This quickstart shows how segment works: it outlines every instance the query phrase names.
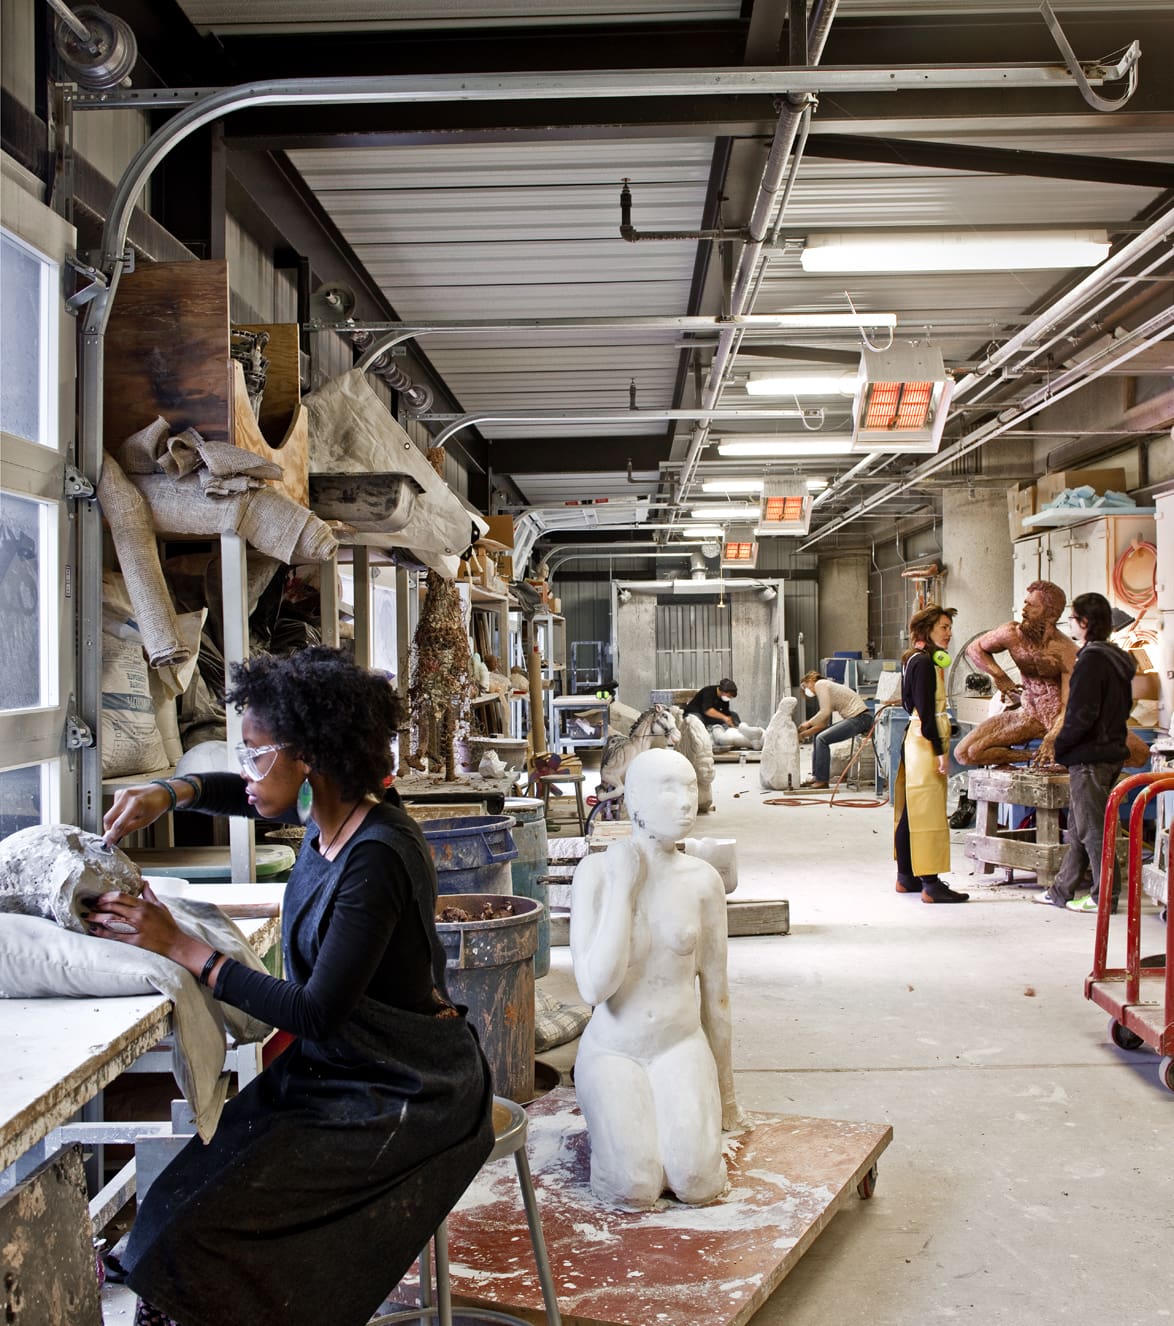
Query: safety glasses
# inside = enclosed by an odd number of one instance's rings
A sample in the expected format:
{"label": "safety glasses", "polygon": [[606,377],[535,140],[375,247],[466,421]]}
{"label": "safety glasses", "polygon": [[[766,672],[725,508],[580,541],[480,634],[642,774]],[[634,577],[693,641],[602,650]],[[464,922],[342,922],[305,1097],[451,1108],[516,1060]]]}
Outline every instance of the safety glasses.
{"label": "safety glasses", "polygon": [[[236,745],[235,752],[241,770],[254,782],[260,782],[271,772],[276,762],[276,754],[287,747],[289,743],[274,744],[252,747],[242,742]],[[263,770],[258,762],[267,756],[272,756]]]}

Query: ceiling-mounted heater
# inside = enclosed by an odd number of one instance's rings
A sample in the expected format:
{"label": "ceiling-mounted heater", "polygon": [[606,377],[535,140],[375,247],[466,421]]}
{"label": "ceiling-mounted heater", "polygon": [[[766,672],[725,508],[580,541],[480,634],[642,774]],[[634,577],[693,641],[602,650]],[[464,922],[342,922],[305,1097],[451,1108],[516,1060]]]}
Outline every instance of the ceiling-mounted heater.
{"label": "ceiling-mounted heater", "polygon": [[812,516],[814,494],[809,490],[806,480],[800,477],[790,478],[767,478],[764,483],[761,502],[761,513],[757,528],[758,535],[805,535],[809,532]]}
{"label": "ceiling-mounted heater", "polygon": [[940,445],[954,383],[945,370],[941,352],[929,345],[895,344],[886,350],[863,349],[855,419],[854,450],[917,453],[935,453]]}
{"label": "ceiling-mounted heater", "polygon": [[758,546],[754,525],[731,525],[726,532],[721,551],[720,566],[722,570],[749,570],[755,568],[758,552]]}

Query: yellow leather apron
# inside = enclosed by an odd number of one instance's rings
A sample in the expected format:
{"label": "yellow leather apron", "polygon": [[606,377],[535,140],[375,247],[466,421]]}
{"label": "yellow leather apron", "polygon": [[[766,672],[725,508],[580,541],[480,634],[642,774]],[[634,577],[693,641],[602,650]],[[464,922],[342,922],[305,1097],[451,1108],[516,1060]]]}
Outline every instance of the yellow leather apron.
{"label": "yellow leather apron", "polygon": [[[912,867],[915,875],[925,876],[949,872],[951,868],[949,829],[946,810],[947,779],[937,771],[937,756],[931,743],[923,734],[921,720],[914,714],[911,718],[905,733],[902,757],[894,787],[894,824],[899,823],[902,814],[907,808]],[[936,667],[935,722],[944,750],[949,750],[950,722],[947,711],[944,670]]]}

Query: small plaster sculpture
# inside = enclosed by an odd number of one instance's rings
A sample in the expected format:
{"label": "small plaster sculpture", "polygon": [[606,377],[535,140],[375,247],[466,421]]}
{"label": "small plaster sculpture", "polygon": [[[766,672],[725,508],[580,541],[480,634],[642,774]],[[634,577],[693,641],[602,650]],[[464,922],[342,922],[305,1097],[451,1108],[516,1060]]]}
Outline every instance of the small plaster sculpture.
{"label": "small plaster sculpture", "polygon": [[618,791],[624,787],[628,768],[639,753],[653,747],[659,748],[678,745],[680,733],[670,708],[658,703],[643,712],[632,726],[629,734],[613,733],[609,738],[601,759],[600,786],[604,792]]}
{"label": "small plaster sculpture", "polygon": [[0,912],[15,912],[52,920],[65,929],[85,934],[87,928],[80,915],[89,900],[101,894],[116,891],[139,896],[144,882],[137,866],[118,848],[107,848],[102,837],[70,825],[37,825],[15,832],[0,842]]}
{"label": "small plaster sculpture", "polygon": [[759,769],[761,787],[778,790],[798,789],[800,784],[799,738],[793,715],[798,702],[794,696],[783,696],[766,730]]}
{"label": "small plaster sculpture", "polygon": [[591,1189],[601,1200],[633,1208],[650,1208],[667,1190],[683,1203],[702,1204],[720,1196],[727,1184],[721,1132],[743,1123],[734,1092],[726,956],[725,890],[718,872],[705,861],[675,850],[696,820],[696,780],[688,761],[675,751],[649,749],[632,760],[625,784],[633,836],[581,861],[574,877],[570,941],[575,975],[582,997],[595,1008],[581,1041],[576,1063],[576,1088],[591,1141]]}

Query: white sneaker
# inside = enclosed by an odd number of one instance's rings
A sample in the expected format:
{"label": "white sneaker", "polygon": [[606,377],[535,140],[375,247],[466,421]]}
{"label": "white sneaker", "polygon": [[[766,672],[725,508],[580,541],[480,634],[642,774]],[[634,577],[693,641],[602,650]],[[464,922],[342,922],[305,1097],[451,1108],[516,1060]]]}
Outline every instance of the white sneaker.
{"label": "white sneaker", "polygon": [[1049,890],[1045,889],[1032,896],[1031,900],[1033,903],[1057,906],[1063,905],[1054,898]]}

